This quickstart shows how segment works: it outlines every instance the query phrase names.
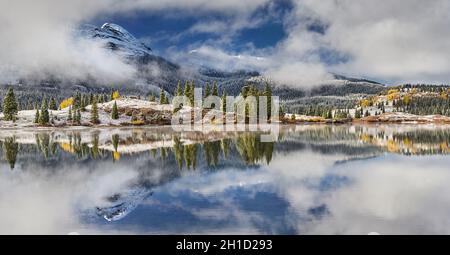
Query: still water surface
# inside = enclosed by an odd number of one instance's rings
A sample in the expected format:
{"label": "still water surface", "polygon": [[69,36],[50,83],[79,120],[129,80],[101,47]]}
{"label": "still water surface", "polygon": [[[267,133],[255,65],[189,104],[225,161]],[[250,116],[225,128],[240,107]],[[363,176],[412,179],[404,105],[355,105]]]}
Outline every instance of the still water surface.
{"label": "still water surface", "polygon": [[64,234],[75,232],[82,234],[289,234],[367,234],[374,231],[383,234],[450,234],[450,126],[418,125],[342,126],[309,125],[283,128],[276,143],[261,143],[259,133],[243,132],[202,132],[177,133],[168,128],[55,130],[51,131],[0,131],[0,234]]}

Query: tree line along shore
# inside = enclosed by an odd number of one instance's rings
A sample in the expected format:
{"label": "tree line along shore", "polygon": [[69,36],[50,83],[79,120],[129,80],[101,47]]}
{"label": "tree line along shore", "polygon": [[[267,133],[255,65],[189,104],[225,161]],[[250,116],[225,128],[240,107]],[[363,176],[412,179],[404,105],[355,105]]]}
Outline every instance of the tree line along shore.
{"label": "tree line along shore", "polygon": [[[113,91],[109,94],[85,94],[77,92],[71,97],[60,100],[53,97],[28,102],[25,107],[16,98],[13,88],[10,88],[4,97],[0,106],[0,119],[1,127],[28,126],[58,127],[62,126],[133,125],[170,124],[171,115],[182,109],[182,105],[175,108],[169,103],[172,96],[186,96],[193,106],[195,83],[186,82],[183,89],[180,81],[172,95],[161,89],[158,97],[152,93],[144,98],[137,96],[121,96],[119,91]],[[392,122],[399,123],[403,122],[432,123],[450,123],[450,108],[449,89],[445,87],[417,86],[410,85],[390,88],[380,94],[361,98],[352,107],[340,108],[331,106],[313,105],[300,109],[295,112],[287,112],[284,104],[280,105],[277,121],[288,124],[314,123],[382,122],[387,123]],[[244,99],[248,96],[266,96],[268,112],[267,118],[269,122],[274,119],[269,112],[273,107],[271,86],[267,84],[261,91],[254,86],[244,86],[241,93]],[[221,111],[226,115],[227,108],[226,101],[227,94],[225,90],[219,95],[217,83],[206,84],[203,91],[203,99],[211,95],[221,97]],[[246,121],[248,118],[249,110],[247,104],[245,109]],[[213,109],[205,109],[203,115]]]}

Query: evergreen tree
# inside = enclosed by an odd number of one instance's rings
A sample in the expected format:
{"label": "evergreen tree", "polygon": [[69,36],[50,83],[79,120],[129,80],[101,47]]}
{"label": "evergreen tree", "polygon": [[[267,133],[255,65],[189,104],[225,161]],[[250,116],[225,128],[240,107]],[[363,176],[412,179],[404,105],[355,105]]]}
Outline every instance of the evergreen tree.
{"label": "evergreen tree", "polygon": [[100,123],[99,118],[98,112],[98,108],[97,103],[95,99],[92,100],[91,117],[91,121],[93,124],[97,124]]}
{"label": "evergreen tree", "polygon": [[333,117],[332,110],[329,110],[327,114],[327,119],[332,119]]}
{"label": "evergreen tree", "polygon": [[87,110],[85,109],[86,105],[86,97],[85,95],[81,95],[80,100],[80,109],[83,111]]}
{"label": "evergreen tree", "polygon": [[89,100],[90,100],[88,95],[85,95],[84,98],[84,105],[85,107],[89,105]]}
{"label": "evergreen tree", "polygon": [[188,82],[187,80],[185,83],[184,92],[184,96],[185,96],[190,99],[191,98],[190,93],[191,92],[189,83]]}
{"label": "evergreen tree", "polygon": [[159,104],[165,104],[166,101],[165,96],[166,96],[164,91],[161,87],[159,99]]}
{"label": "evergreen tree", "polygon": [[193,81],[191,81],[190,87],[189,98],[192,106],[194,106],[195,94],[195,82]]}
{"label": "evergreen tree", "polygon": [[188,81],[185,81],[184,90],[184,96],[189,97],[190,89],[190,87]]}
{"label": "evergreen tree", "polygon": [[39,109],[36,109],[35,120],[34,118],[34,123],[37,124],[39,123],[40,117]]}
{"label": "evergreen tree", "polygon": [[279,112],[279,118],[282,119],[284,118],[285,114],[284,105],[280,105]]}
{"label": "evergreen tree", "polygon": [[50,121],[48,107],[47,101],[44,97],[41,107],[40,117],[39,120],[39,124],[43,125],[47,125],[49,122]]}
{"label": "evergreen tree", "polygon": [[205,89],[204,98],[208,98],[206,97],[210,96],[210,87],[208,81],[205,86]]}
{"label": "evergreen tree", "polygon": [[76,124],[80,125],[81,123],[81,113],[80,109],[77,109],[76,112],[76,116],[75,120]]}
{"label": "evergreen tree", "polygon": [[14,92],[12,88],[10,88],[7,93],[5,98],[4,99],[3,106],[4,120],[9,121],[15,121],[18,111],[18,106]]}
{"label": "evergreen tree", "polygon": [[154,95],[153,92],[152,92],[149,97],[149,101],[151,102],[155,102],[156,100]]}
{"label": "evergreen tree", "polygon": [[212,94],[213,96],[217,96],[219,95],[217,82],[216,81],[213,83]]}
{"label": "evergreen tree", "polygon": [[73,120],[72,110],[72,106],[69,107],[68,118],[68,122],[70,122],[70,124]]}
{"label": "evergreen tree", "polygon": [[222,95],[222,99],[221,97],[222,103],[222,111],[225,113],[227,110],[227,104],[226,100],[227,94],[225,90],[223,90]]}
{"label": "evergreen tree", "polygon": [[115,120],[117,120],[119,117],[118,109],[116,101],[115,100],[112,110],[111,118]]}
{"label": "evergreen tree", "polygon": [[165,93],[164,98],[164,104],[170,104],[169,99],[169,98]]}
{"label": "evergreen tree", "polygon": [[356,119],[360,119],[361,117],[361,113],[359,109],[356,109],[355,112],[355,117]]}
{"label": "evergreen tree", "polygon": [[272,90],[270,85],[267,81],[266,83],[264,95],[267,96],[267,108],[268,120],[270,120],[272,116],[271,117],[272,105]]}
{"label": "evergreen tree", "polygon": [[81,95],[78,91],[74,97],[74,101],[73,103],[74,109],[79,109],[81,106]]}
{"label": "evergreen tree", "polygon": [[181,86],[181,81],[178,81],[177,89],[176,90],[176,94],[174,95],[178,96],[182,96],[183,94],[183,92]]}
{"label": "evergreen tree", "polygon": [[15,166],[18,152],[19,150],[19,145],[14,138],[10,137],[12,138],[6,138],[3,144],[3,146],[5,153],[5,158],[10,165],[11,170],[13,170]]}
{"label": "evergreen tree", "polygon": [[49,107],[50,110],[57,110],[57,105],[55,99],[56,98],[51,98],[50,104]]}

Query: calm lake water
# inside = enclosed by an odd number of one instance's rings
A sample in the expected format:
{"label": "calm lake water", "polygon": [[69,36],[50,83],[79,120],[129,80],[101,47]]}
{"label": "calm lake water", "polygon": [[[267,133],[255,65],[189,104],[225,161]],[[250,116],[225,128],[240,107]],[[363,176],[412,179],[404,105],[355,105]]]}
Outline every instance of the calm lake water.
{"label": "calm lake water", "polygon": [[1,130],[0,137],[0,234],[66,234],[74,232],[82,234],[272,234],[365,234],[376,232],[382,234],[450,234],[450,126],[428,125],[333,126],[317,125],[284,127],[277,142],[262,144],[259,133],[245,132],[200,132],[176,133],[170,128],[57,130],[53,131],[21,131]]}

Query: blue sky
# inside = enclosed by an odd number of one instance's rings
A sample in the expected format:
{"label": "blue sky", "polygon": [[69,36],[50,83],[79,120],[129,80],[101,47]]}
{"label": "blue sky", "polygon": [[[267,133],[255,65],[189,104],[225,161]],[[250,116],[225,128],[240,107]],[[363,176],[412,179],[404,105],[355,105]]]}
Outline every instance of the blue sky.
{"label": "blue sky", "polygon": [[[179,50],[190,50],[204,44],[209,44],[214,45],[219,44],[228,51],[237,52],[248,50],[249,48],[256,49],[261,49],[271,47],[275,47],[277,43],[284,39],[287,35],[284,29],[283,19],[292,9],[292,3],[288,0],[278,0],[274,4],[262,6],[251,13],[249,19],[254,20],[256,24],[249,27],[243,27],[234,31],[231,35],[211,32],[193,31],[189,31],[198,24],[213,22],[221,22],[225,23],[232,22],[236,18],[234,14],[217,12],[204,13],[200,15],[189,13],[184,13],[178,10],[166,11],[138,11],[131,14],[125,14],[111,15],[97,18],[92,21],[95,25],[101,26],[104,23],[108,22],[120,25],[147,44],[157,53],[163,55],[166,50],[171,47],[175,47]],[[222,42],[226,36],[226,45]]]}

